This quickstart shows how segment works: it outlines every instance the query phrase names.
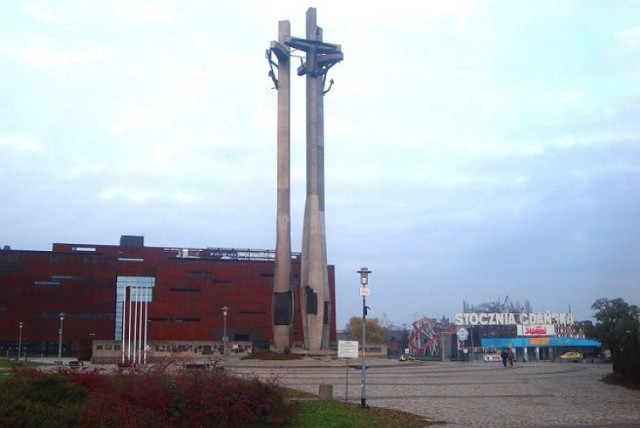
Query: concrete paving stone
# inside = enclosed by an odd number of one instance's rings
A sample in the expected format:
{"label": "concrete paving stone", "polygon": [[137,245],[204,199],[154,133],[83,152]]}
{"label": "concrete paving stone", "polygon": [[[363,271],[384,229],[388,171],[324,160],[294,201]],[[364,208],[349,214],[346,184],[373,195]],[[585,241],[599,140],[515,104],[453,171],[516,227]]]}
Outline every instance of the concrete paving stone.
{"label": "concrete paving stone", "polygon": [[[611,364],[533,362],[517,364],[512,368],[505,368],[499,363],[469,362],[400,362],[393,360],[371,358],[367,361],[366,384],[367,403],[371,406],[396,409],[420,415],[432,421],[444,421],[450,426],[479,427],[640,427],[640,391],[605,384],[599,380],[611,371]],[[348,400],[360,404],[361,394],[361,370],[351,367],[346,369],[346,361],[324,357],[283,362],[231,359],[227,362],[228,370],[240,374],[267,379],[276,379],[285,386],[316,394],[320,384],[332,384],[334,400],[344,400],[348,372]]]}

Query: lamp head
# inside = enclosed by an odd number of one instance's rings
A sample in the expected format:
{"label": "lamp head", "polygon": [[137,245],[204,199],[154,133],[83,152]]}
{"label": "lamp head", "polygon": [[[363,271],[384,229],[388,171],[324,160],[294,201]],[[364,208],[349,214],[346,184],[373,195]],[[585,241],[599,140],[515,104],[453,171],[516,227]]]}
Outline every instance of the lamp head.
{"label": "lamp head", "polygon": [[229,308],[226,306],[224,306],[221,308],[223,312],[224,317],[225,316],[226,316],[228,312]]}
{"label": "lamp head", "polygon": [[361,285],[364,287],[367,285],[368,285],[368,276],[371,272],[367,267],[363,267],[358,271],[356,272],[360,274]]}

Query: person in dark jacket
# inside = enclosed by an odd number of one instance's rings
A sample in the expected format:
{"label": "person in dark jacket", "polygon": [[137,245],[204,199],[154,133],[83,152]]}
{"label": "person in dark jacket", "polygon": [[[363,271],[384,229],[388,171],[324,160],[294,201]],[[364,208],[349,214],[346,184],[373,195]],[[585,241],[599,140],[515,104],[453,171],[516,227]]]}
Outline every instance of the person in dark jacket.
{"label": "person in dark jacket", "polygon": [[507,349],[503,349],[500,355],[501,355],[502,363],[504,367],[507,367],[507,360],[508,354],[506,350]]}

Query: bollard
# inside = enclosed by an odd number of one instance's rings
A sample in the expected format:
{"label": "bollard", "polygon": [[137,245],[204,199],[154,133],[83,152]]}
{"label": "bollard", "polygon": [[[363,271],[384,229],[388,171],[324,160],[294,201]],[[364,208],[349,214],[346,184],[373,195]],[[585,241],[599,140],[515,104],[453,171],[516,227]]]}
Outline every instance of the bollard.
{"label": "bollard", "polygon": [[327,384],[320,384],[319,387],[319,392],[318,396],[319,400],[332,401],[333,399],[333,385]]}

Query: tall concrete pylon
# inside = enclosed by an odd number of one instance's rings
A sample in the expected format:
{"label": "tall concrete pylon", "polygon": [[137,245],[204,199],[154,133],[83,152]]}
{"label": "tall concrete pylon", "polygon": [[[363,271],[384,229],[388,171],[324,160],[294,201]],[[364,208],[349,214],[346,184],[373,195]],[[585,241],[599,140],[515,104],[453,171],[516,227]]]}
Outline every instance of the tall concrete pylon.
{"label": "tall concrete pylon", "polygon": [[[329,349],[329,326],[331,303],[328,280],[325,220],[324,159],[324,114],[323,97],[326,92],[325,88],[326,74],[331,67],[343,59],[340,45],[331,44],[323,42],[322,30],[317,24],[315,8],[308,8],[306,15],[306,40],[285,35],[281,42],[272,42],[268,55],[272,69],[270,74],[278,90],[278,221],[277,244],[281,242],[280,232],[286,233],[290,241],[290,225],[286,232],[284,227],[280,227],[280,216],[285,203],[281,205],[280,168],[284,158],[280,151],[281,139],[281,109],[285,108],[280,99],[281,89],[286,95],[289,104],[289,76],[280,65],[290,58],[290,51],[284,50],[284,46],[306,52],[306,59],[297,70],[297,75],[306,75],[306,194],[301,255],[301,293],[300,300],[305,348],[312,350]],[[285,263],[277,258],[288,257],[289,273],[291,256],[289,243],[289,255],[276,251],[276,273],[279,277],[274,280],[274,344],[281,343],[281,336],[284,329],[277,325],[278,319],[285,320],[283,308],[293,307],[293,296],[289,293],[289,302],[283,289]],[[278,77],[276,80],[273,68],[272,53],[278,58]],[[285,90],[281,73],[287,76]],[[287,208],[289,193],[289,183],[287,174]],[[287,173],[288,175],[288,148],[287,150]],[[288,122],[285,132],[289,132]],[[287,103],[286,110],[290,108]]]}
{"label": "tall concrete pylon", "polygon": [[[272,306],[274,346],[279,352],[292,345],[293,303],[291,268],[291,232],[290,209],[290,48],[283,44],[290,36],[290,21],[279,21],[279,29],[278,42],[272,42],[270,49],[267,53],[271,68],[270,73],[278,92],[277,131],[277,213],[276,236],[276,252]],[[277,79],[273,69],[274,65],[277,69]],[[277,64],[272,59],[272,54],[276,56]]]}
{"label": "tall concrete pylon", "polygon": [[[328,291],[327,251],[326,246],[324,177],[323,86],[317,75],[306,73],[306,190],[301,257],[301,300],[305,346],[309,350],[328,349],[328,322],[329,318],[330,298]],[[306,15],[306,40],[311,41],[322,41],[320,32],[317,27],[315,9],[309,8]],[[306,54],[306,64],[313,64],[316,54],[312,47]]]}

